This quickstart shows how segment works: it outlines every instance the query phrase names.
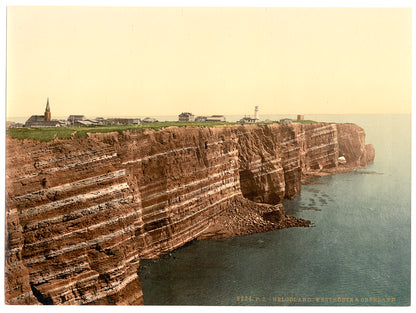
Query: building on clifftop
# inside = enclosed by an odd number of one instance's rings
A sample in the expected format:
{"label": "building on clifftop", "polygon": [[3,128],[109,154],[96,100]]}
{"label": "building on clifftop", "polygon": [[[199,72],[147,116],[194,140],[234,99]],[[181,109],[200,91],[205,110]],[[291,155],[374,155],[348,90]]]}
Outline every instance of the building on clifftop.
{"label": "building on clifftop", "polygon": [[180,122],[193,122],[195,121],[195,117],[192,113],[188,112],[184,112],[182,113],[178,116],[179,123]]}
{"label": "building on clifftop", "polygon": [[206,122],[225,122],[226,120],[225,116],[221,115],[213,115],[209,117],[207,117]]}
{"label": "building on clifftop", "polygon": [[244,124],[249,123],[255,123],[259,122],[258,114],[259,110],[259,106],[255,106],[254,114],[254,118],[249,117],[251,116],[246,116],[239,120],[238,123]]}
{"label": "building on clifftop", "polygon": [[77,122],[85,120],[85,116],[83,115],[70,115],[67,119],[67,120],[69,124],[74,126]]}
{"label": "building on clifftop", "polygon": [[49,99],[48,97],[44,115],[32,115],[26,122],[24,126],[27,127],[56,127],[63,126],[63,122],[56,120],[51,120],[51,113],[49,103]]}
{"label": "building on clifftop", "polygon": [[146,124],[158,122],[158,120],[154,118],[148,117],[147,117],[143,119],[142,122],[142,123]]}
{"label": "building on clifftop", "polygon": [[[112,124],[132,125],[136,125],[141,124],[141,120],[138,118],[110,118],[109,120],[111,123]],[[100,118],[102,119],[97,118],[96,120],[101,123],[104,119]]]}
{"label": "building on clifftop", "polygon": [[288,118],[283,118],[285,119],[281,119],[279,123],[282,125],[288,125],[292,124],[292,120]]}
{"label": "building on clifftop", "polygon": [[207,118],[206,116],[199,116],[195,117],[195,122],[206,122]]}
{"label": "building on clifftop", "polygon": [[246,117],[244,117],[237,122],[243,124],[249,123],[250,124],[257,123],[258,121],[258,119],[245,116]]}
{"label": "building on clifftop", "polygon": [[258,114],[259,110],[259,106],[255,106],[254,120],[255,118],[258,122],[259,119],[259,115]]}

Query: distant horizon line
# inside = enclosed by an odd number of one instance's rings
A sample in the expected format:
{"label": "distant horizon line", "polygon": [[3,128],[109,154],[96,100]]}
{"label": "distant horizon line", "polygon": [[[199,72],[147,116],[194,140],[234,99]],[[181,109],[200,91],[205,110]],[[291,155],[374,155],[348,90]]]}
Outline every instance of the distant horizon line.
{"label": "distant horizon line", "polygon": [[[264,116],[277,115],[305,115],[303,116],[312,115],[412,115],[412,112],[408,113],[267,113],[259,114],[260,118],[263,114]],[[82,115],[86,117],[97,117],[112,118],[110,117],[117,118],[126,118],[133,117],[137,118],[141,116],[152,117],[176,117],[180,114],[156,115],[149,115],[151,114],[145,115],[99,115],[75,114],[66,114],[65,116],[76,115]],[[6,120],[10,119],[21,118],[25,118],[34,114],[30,115],[20,116],[6,116]],[[251,116],[251,114],[220,114],[226,116]],[[209,114],[205,115],[203,114],[194,116],[209,116],[213,114]],[[57,117],[65,117],[62,115],[57,115]],[[41,113],[37,115],[42,115]]]}

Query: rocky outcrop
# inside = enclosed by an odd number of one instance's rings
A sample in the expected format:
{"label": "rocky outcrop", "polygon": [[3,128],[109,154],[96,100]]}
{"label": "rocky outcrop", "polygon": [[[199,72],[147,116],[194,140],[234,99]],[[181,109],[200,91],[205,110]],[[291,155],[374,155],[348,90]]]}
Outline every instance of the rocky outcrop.
{"label": "rocky outcrop", "polygon": [[374,148],[371,144],[365,145],[365,133],[363,129],[359,128],[353,124],[337,124],[337,128],[339,145],[339,155],[345,157],[347,162],[347,166],[352,167],[363,167],[370,163],[374,162],[375,153]]}
{"label": "rocky outcrop", "polygon": [[[240,127],[238,144],[240,181],[242,194],[247,198],[253,201],[274,204],[280,203],[282,199],[291,199],[300,193],[301,186],[308,178],[338,172],[347,171],[359,167],[366,166],[374,161],[375,152],[372,145],[365,145],[365,134],[363,129],[353,124],[341,124],[316,123],[312,124],[293,124],[284,126],[272,125],[265,127],[259,127],[255,125]],[[346,164],[340,164],[338,160],[343,155],[346,159]]]}
{"label": "rocky outcrop", "polygon": [[[304,178],[315,173],[334,172],[365,165],[374,158],[374,148],[364,144],[364,132],[357,125],[306,124],[201,128],[194,127],[178,128],[173,127],[161,130],[128,131],[123,133],[91,134],[87,139],[57,140],[47,143],[7,138],[6,163],[6,231],[5,300],[9,304],[143,304],[143,299],[137,270],[140,259],[158,257],[196,238],[220,236],[221,228],[230,225],[226,236],[238,235],[292,226],[308,226],[307,222],[286,216],[280,200],[298,195]],[[348,161],[341,167],[337,162],[341,154]],[[257,204],[250,201],[272,205]]]}
{"label": "rocky outcrop", "polygon": [[311,221],[306,221],[302,219],[286,215],[285,210],[282,204],[272,205],[257,203],[240,196],[236,196],[231,206],[213,218],[209,228],[198,237],[197,240],[217,239],[221,239],[251,234],[285,228],[294,227],[308,227]]}

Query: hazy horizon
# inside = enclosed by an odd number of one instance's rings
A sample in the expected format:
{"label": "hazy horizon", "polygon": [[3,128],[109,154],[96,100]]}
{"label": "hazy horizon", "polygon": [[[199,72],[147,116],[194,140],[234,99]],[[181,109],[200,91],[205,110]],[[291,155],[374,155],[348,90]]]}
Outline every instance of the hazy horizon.
{"label": "hazy horizon", "polygon": [[[305,121],[312,117],[323,116],[350,116],[383,115],[411,115],[412,113],[355,113],[351,113],[329,114],[331,113],[323,114],[304,114]],[[140,114],[132,115],[83,115],[87,118],[95,118],[99,117],[108,118],[135,118],[154,117],[158,118],[163,117],[168,117],[173,118],[177,120],[179,114],[165,115],[138,115]],[[280,114],[259,114],[259,120],[262,121],[269,118],[273,116],[282,117],[286,117],[296,119],[298,114],[294,113],[282,113]],[[7,116],[6,119],[8,121],[28,119],[31,116],[28,115],[24,116]],[[225,114],[225,118],[232,117],[236,117],[239,119],[244,116],[254,116],[254,114]],[[52,115],[52,120],[58,119],[62,119],[66,120],[71,114],[67,114],[53,117]],[[215,114],[207,114],[201,116],[209,116]],[[37,115],[43,115],[41,114],[34,114]]]}
{"label": "hazy horizon", "polygon": [[[311,115],[411,115],[413,112],[403,113],[311,113],[305,114],[301,112],[300,113],[265,113],[259,114],[259,116],[263,115],[267,116],[274,115],[291,115],[296,116],[299,114],[306,116]],[[88,115],[80,113],[79,115],[83,115],[87,117],[105,117],[103,118],[118,117],[122,118],[125,117],[138,117],[143,116],[156,117],[160,116],[173,117],[178,117],[179,114],[184,112],[183,110],[177,114],[173,114],[157,115],[155,114],[151,115],[147,114],[113,115],[99,115],[95,114]],[[230,114],[220,114],[227,116],[254,116],[254,112],[243,114],[245,113]],[[67,117],[70,115],[76,115],[80,112],[76,113],[69,113],[57,116],[52,115],[52,119]],[[21,115],[19,116],[6,116],[7,120],[11,119],[22,118],[29,118],[31,115]],[[190,112],[197,116],[207,116],[214,115],[217,113],[201,114],[194,114],[194,112]],[[44,111],[33,114],[32,115],[43,115],[44,112]]]}
{"label": "hazy horizon", "polygon": [[43,114],[48,96],[53,117],[80,114],[87,116],[175,116],[182,112],[191,112],[196,115],[253,115],[254,105],[260,106],[260,115],[302,114],[307,115],[334,114],[411,114],[411,8],[252,8],[110,7],[43,7],[13,6],[7,8],[7,118],[21,117]]}

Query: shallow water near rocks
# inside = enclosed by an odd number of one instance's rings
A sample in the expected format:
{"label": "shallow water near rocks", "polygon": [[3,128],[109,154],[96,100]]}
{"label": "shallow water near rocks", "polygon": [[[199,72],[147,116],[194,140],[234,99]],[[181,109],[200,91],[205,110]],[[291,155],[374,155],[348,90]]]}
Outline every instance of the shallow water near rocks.
{"label": "shallow water near rocks", "polygon": [[376,152],[375,163],[365,168],[346,173],[322,177],[315,181],[320,184],[302,186],[302,194],[293,200],[284,202],[287,214],[311,220],[313,228],[292,228],[222,240],[194,241],[174,251],[166,257],[156,260],[142,260],[138,271],[143,290],[145,305],[350,305],[392,305],[405,306],[410,305],[410,246],[411,142],[410,138],[411,115],[324,115],[306,117],[311,120],[334,122],[352,122],[364,128],[367,135],[366,142],[374,145]]}

